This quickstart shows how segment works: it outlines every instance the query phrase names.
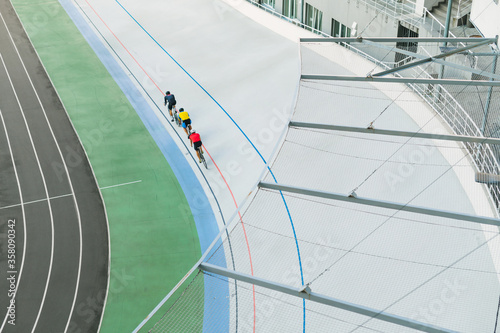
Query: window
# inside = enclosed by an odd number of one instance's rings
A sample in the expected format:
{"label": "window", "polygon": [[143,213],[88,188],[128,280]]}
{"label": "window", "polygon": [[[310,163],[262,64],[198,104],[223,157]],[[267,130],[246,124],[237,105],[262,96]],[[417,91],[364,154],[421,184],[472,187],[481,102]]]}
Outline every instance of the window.
{"label": "window", "polygon": [[351,29],[344,25],[334,19],[332,19],[331,36],[334,37],[351,37]]}
{"label": "window", "polygon": [[[417,54],[418,46],[418,42],[396,42],[396,48],[409,51]],[[404,26],[399,23],[397,37],[418,37],[418,32],[413,31],[408,28]],[[409,62],[415,58],[402,53],[396,52],[395,57],[395,67],[401,66]]]}
{"label": "window", "polygon": [[321,11],[314,7],[308,4],[306,4],[305,11],[305,18],[304,23],[309,26],[317,30],[321,30],[322,28],[322,11]]}
{"label": "window", "polygon": [[339,22],[334,19],[332,19],[332,23],[331,34],[332,37],[340,37],[340,22]]}
{"label": "window", "polygon": [[275,0],[262,0],[262,2],[260,2],[264,5],[268,5],[270,7],[275,8]]}
{"label": "window", "polygon": [[346,32],[345,37],[351,37],[351,28],[347,28],[346,26]]}
{"label": "window", "polygon": [[283,0],[283,15],[293,19],[297,18],[297,5],[296,0]]}

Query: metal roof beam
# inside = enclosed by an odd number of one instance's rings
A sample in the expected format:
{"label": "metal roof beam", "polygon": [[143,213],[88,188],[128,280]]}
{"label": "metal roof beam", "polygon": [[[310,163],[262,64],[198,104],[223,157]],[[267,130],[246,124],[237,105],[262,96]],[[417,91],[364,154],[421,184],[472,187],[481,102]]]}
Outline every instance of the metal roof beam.
{"label": "metal roof beam", "polygon": [[371,41],[380,43],[395,42],[409,42],[432,43],[448,42],[449,43],[463,43],[472,42],[476,43],[483,42],[487,41],[491,43],[495,43],[497,38],[472,38],[462,37],[456,38],[452,37],[444,38],[436,37],[438,38],[430,38],[408,37],[369,37],[332,37],[330,38],[300,38],[300,43],[316,43],[321,42],[330,43],[335,42],[356,43],[360,43],[364,41]]}
{"label": "metal roof beam", "polygon": [[381,135],[397,136],[430,139],[442,140],[460,142],[468,142],[484,144],[500,144],[500,138],[479,137],[456,135],[437,134],[420,132],[415,132],[391,130],[368,128],[345,126],[314,123],[291,121],[288,126],[294,127],[319,129],[348,132],[363,133]]}
{"label": "metal roof beam", "polygon": [[427,324],[410,319],[356,304],[348,302],[324,295],[318,293],[312,292],[309,286],[304,286],[297,288],[267,280],[207,263],[202,263],[199,267],[202,271],[215,274],[272,290],[314,302],[327,305],[347,311],[370,317],[375,319],[418,330],[423,332],[436,333],[454,333],[452,331]]}
{"label": "metal roof beam", "polygon": [[[449,62],[439,59],[434,58],[433,62],[443,65],[468,72],[494,79],[500,80],[500,75],[481,70],[474,69],[470,67],[464,66]],[[392,47],[385,45],[378,45],[375,43],[368,41],[363,42],[366,44],[378,46],[384,49],[400,53],[409,56],[414,57],[420,59],[427,59],[428,57],[424,55],[405,50],[401,49],[395,49]],[[469,54],[474,55],[474,52]],[[495,55],[493,54],[487,54],[490,55]]]}
{"label": "metal roof beam", "polygon": [[482,224],[500,226],[500,220],[494,218],[475,215],[471,215],[442,210],[432,209],[404,204],[367,198],[358,197],[355,195],[347,195],[338,193],[322,191],[299,187],[265,182],[260,182],[258,186],[261,188],[265,188],[274,190],[330,199],[364,205],[390,209],[440,217]]}
{"label": "metal roof beam", "polygon": [[461,52],[487,44],[492,43],[488,40],[486,40],[481,42],[470,45],[447,52],[439,54],[438,55],[417,61],[401,66],[380,72],[372,75],[374,77],[378,77],[383,76],[400,71],[425,63],[433,61],[436,59],[442,59]]}
{"label": "metal roof beam", "polygon": [[354,81],[376,83],[376,82],[385,83],[395,83],[418,84],[434,84],[451,85],[474,86],[489,86],[500,87],[500,81],[471,80],[434,79],[410,78],[388,77],[369,77],[347,76],[319,75],[321,74],[302,74],[300,79],[307,80],[316,80],[339,81]]}
{"label": "metal roof beam", "polygon": [[470,55],[473,56],[495,56],[499,54],[496,52],[491,52],[487,53],[483,52],[470,52]]}
{"label": "metal roof beam", "polygon": [[481,172],[476,172],[475,177],[475,182],[491,185],[500,185],[500,175],[493,174]]}

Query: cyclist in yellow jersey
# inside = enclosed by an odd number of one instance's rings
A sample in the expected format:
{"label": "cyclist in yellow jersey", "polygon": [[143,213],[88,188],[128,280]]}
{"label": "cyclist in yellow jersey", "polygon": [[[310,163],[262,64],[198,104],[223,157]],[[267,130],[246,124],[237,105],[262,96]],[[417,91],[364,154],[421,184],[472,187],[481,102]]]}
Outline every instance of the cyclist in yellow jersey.
{"label": "cyclist in yellow jersey", "polygon": [[188,112],[184,111],[184,109],[180,107],[178,115],[181,122],[182,120],[182,127],[184,128],[186,135],[189,135],[187,128],[191,131],[191,120],[189,116]]}

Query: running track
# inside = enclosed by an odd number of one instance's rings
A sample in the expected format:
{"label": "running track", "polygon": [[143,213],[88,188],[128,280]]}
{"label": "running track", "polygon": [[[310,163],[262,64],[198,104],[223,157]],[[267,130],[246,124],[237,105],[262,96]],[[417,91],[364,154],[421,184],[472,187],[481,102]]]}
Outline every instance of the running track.
{"label": "running track", "polygon": [[[105,211],[95,179],[85,154],[63,107],[24,31],[9,1],[0,0],[0,275],[0,332],[95,332],[98,328],[106,295],[108,276],[108,237]],[[9,220],[15,221],[16,259],[13,267],[7,267],[7,237]],[[8,323],[6,315],[9,299],[8,295],[9,285],[7,278],[14,274],[17,289],[15,297],[15,326]]]}

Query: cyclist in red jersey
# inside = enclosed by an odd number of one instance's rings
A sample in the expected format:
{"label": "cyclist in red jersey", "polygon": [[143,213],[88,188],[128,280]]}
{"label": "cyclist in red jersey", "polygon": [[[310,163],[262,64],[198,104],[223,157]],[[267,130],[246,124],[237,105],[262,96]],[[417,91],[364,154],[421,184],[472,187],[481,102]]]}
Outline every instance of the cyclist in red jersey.
{"label": "cyclist in red jersey", "polygon": [[198,157],[199,161],[200,164],[201,162],[200,151],[203,152],[202,149],[202,142],[199,134],[193,129],[191,132],[191,133],[188,138],[189,138],[192,147],[194,143],[194,148]]}

